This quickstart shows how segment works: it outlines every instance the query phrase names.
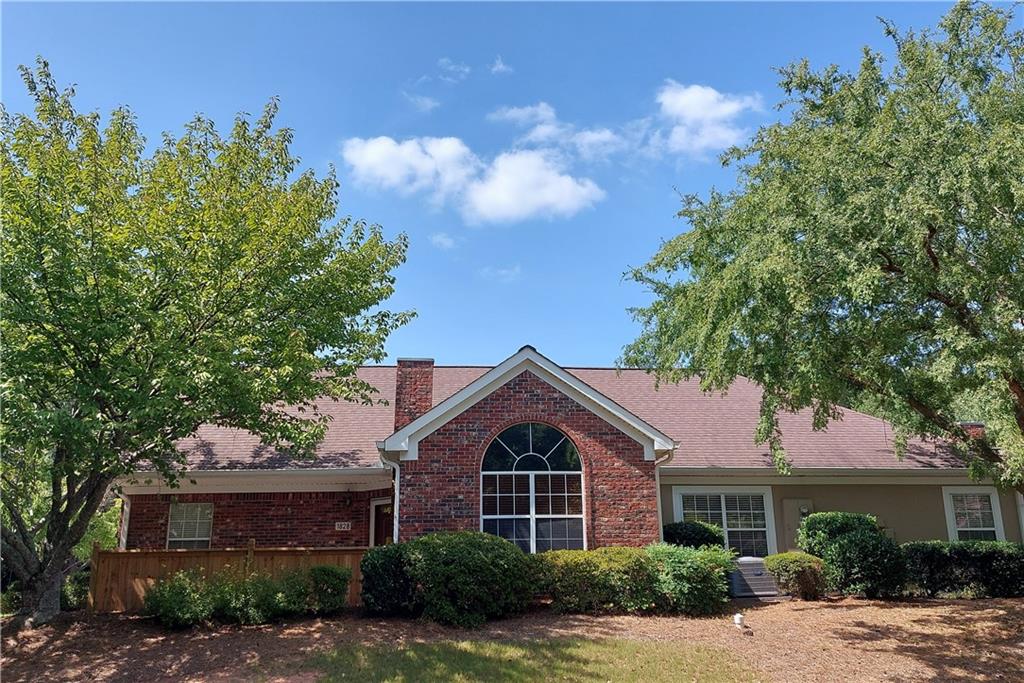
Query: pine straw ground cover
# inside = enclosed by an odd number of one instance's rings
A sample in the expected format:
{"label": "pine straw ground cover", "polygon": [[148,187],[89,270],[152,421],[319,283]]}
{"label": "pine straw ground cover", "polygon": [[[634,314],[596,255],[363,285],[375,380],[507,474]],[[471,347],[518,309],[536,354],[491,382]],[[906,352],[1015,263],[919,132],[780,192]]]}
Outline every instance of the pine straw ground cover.
{"label": "pine straw ground cover", "polygon": [[539,613],[493,623],[474,631],[459,631],[417,621],[372,619],[349,616],[254,627],[222,627],[170,633],[142,618],[68,615],[53,625],[17,635],[3,634],[3,681],[67,680],[137,681],[224,680],[315,681],[325,677],[332,680],[427,680],[460,676],[462,680],[742,680],[797,681],[1024,680],[1024,600],[885,602],[847,599],[814,603],[788,602],[737,607],[746,614],[749,633],[734,628],[730,615],[706,619],[642,617],[579,617]]}

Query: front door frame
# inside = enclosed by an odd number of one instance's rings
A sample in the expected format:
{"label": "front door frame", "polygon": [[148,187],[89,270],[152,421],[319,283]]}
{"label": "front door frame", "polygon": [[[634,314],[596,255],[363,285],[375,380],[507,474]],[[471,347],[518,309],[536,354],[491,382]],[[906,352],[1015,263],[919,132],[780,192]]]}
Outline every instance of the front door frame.
{"label": "front door frame", "polygon": [[[371,498],[369,506],[369,547],[375,547],[376,543],[375,533],[376,523],[376,507],[383,504],[390,504],[394,502],[391,497]],[[394,516],[394,507],[392,513]]]}

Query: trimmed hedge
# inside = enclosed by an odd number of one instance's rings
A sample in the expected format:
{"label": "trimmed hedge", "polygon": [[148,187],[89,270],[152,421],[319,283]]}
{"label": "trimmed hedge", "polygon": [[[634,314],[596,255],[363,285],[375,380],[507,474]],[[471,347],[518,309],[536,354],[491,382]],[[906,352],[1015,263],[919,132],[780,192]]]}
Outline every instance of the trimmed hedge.
{"label": "trimmed hedge", "polygon": [[1010,542],[988,541],[973,541],[953,542],[929,541],[903,544],[902,549],[907,559],[909,580],[910,584],[930,596],[945,593],[965,594],[978,597],[1024,597],[1024,545]]}
{"label": "trimmed hedge", "polygon": [[411,544],[405,542],[373,547],[366,552],[361,562],[362,583],[361,594],[363,607],[368,613],[382,616],[409,615],[418,614],[422,608],[417,595],[416,586],[408,572],[407,551]]}
{"label": "trimmed hedge", "polygon": [[663,527],[663,536],[666,543],[681,546],[697,548],[705,546],[725,546],[725,538],[722,529],[716,525],[699,521],[688,521],[668,524]]}
{"label": "trimmed hedge", "polygon": [[899,546],[891,539],[877,530],[861,529],[844,534],[828,545],[825,552],[826,576],[830,588],[844,594],[863,594],[869,598],[891,598],[902,594],[906,584],[906,560]]}
{"label": "trimmed hedge", "polygon": [[728,573],[735,568],[733,551],[720,546],[707,546],[697,549],[663,543],[649,546],[645,550],[658,567],[658,585],[661,595],[660,606],[664,611],[681,613],[693,616],[706,615],[720,611],[728,601],[729,596]]}
{"label": "trimmed hedge", "polygon": [[844,535],[854,532],[872,532],[876,533],[880,531],[875,517],[867,514],[844,512],[817,512],[809,515],[803,519],[798,530],[797,539],[797,546],[805,552],[816,557],[824,558],[828,547]]}
{"label": "trimmed hedge", "polygon": [[423,616],[438,623],[467,627],[479,626],[489,619],[498,618],[522,611],[533,595],[533,569],[526,555],[515,544],[486,532],[460,532],[442,532],[425,535],[409,542],[405,552],[405,567],[416,590],[415,604],[422,607]]}
{"label": "trimmed hedge", "polygon": [[534,561],[539,567],[539,589],[551,597],[553,609],[567,613],[631,613],[652,611],[658,607],[660,596],[658,588],[658,568],[654,561],[642,548],[626,547],[603,547],[593,550],[559,550],[537,554]]}
{"label": "trimmed hedge", "polygon": [[818,600],[825,591],[825,567],[822,559],[806,553],[797,551],[792,551],[767,556],[764,560],[766,569],[772,574],[781,590],[793,596],[803,600]]}

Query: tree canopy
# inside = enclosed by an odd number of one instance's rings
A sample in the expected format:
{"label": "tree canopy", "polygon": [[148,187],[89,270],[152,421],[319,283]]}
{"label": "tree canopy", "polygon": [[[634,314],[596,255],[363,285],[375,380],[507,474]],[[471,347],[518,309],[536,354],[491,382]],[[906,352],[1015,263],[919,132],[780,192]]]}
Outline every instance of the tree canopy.
{"label": "tree canopy", "polygon": [[[763,385],[762,418],[755,438],[770,444],[781,469],[787,466],[776,416],[781,412],[812,408],[816,429],[839,417],[839,406],[863,407],[895,423],[901,443],[910,435],[932,435],[951,439],[977,476],[1024,489],[1024,32],[1014,29],[1012,10],[967,3],[954,6],[935,31],[903,32],[883,21],[884,32],[894,43],[894,62],[867,47],[855,74],[832,66],[816,71],[805,60],[779,70],[788,120],[761,128],[745,147],[728,151],[722,161],[738,168],[736,189],[686,196],[680,213],[691,229],[663,244],[651,261],[630,274],[654,293],[652,304],[634,310],[643,331],[624,353],[625,363],[654,368],[663,380],[699,375],[705,390],[725,390],[739,374]],[[960,425],[963,419],[985,422],[983,437]]]}
{"label": "tree canopy", "polygon": [[358,365],[383,359],[385,338],[411,315],[383,307],[394,290],[394,271],[406,258],[406,238],[386,239],[380,227],[346,218],[335,222],[338,184],[332,172],[323,178],[302,170],[289,148],[293,133],[273,126],[278,104],[272,100],[258,119],[240,115],[224,138],[210,120],[197,115],[179,136],[167,134],[149,155],[130,110],[117,108],[102,124],[100,115],[75,111],[72,89],[60,90],[42,59],[34,72],[23,68],[24,81],[35,103],[34,115],[2,112],[0,175],[3,226],[0,325],[4,349],[0,446],[3,450],[3,558],[24,586],[27,607],[43,620],[53,612],[53,587],[114,479],[145,469],[174,482],[185,463],[174,443],[207,423],[246,429],[297,457],[311,457],[327,426],[316,400],[373,401],[374,390],[355,375]]}

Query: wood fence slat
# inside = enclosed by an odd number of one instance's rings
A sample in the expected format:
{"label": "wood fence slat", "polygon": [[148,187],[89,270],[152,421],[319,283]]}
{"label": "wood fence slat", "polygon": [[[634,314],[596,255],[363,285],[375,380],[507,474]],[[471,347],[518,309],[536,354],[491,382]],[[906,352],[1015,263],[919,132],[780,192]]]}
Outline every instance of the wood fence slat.
{"label": "wood fence slat", "polygon": [[358,606],[360,602],[361,578],[360,563],[367,548],[258,548],[251,544],[247,548],[199,550],[120,550],[102,551],[96,546],[93,550],[88,604],[95,612],[137,612],[143,609],[145,593],[160,579],[183,569],[200,568],[208,575],[227,569],[242,571],[247,566],[254,570],[277,576],[294,569],[326,564],[348,567],[352,570],[348,600],[350,606]]}

